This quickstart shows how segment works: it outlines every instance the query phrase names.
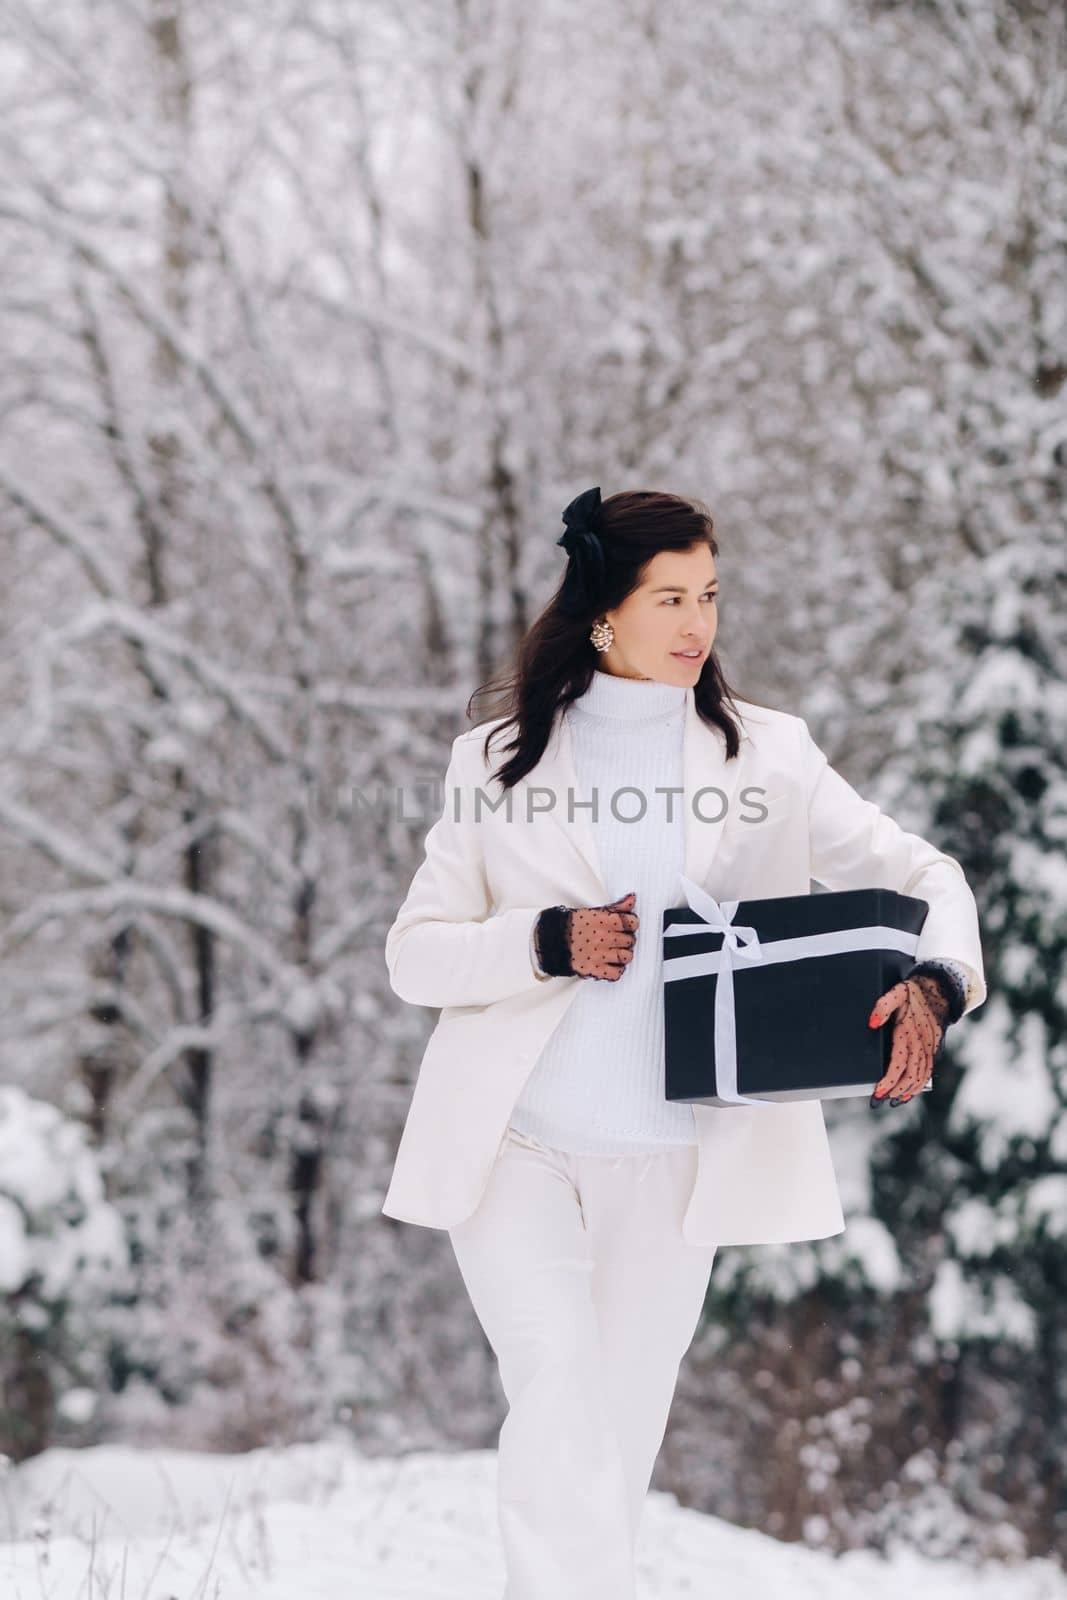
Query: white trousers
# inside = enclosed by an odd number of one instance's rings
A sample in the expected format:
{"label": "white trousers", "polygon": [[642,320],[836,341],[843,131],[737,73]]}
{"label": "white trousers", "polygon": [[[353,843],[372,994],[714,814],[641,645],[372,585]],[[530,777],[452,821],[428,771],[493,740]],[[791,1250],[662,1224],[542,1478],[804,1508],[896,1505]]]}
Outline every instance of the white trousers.
{"label": "white trousers", "polygon": [[504,1600],[636,1600],[634,1552],[641,1512],[664,1434],[682,1357],[690,1344],[702,1309],[716,1246],[695,1246],[682,1238],[682,1219],[696,1173],[695,1144],[620,1156],[575,1154],[552,1149],[509,1127],[478,1210],[448,1233],[472,1306],[495,1354],[508,1409],[498,1439],[497,1510],[507,1576]]}

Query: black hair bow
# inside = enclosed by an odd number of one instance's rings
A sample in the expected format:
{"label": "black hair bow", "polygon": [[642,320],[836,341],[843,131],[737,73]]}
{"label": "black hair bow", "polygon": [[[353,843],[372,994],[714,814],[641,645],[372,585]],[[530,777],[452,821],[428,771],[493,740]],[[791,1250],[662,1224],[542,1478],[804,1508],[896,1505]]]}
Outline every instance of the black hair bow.
{"label": "black hair bow", "polygon": [[595,486],[575,497],[562,512],[565,531],[556,542],[566,550],[570,559],[560,595],[560,607],[571,616],[589,615],[596,609],[605,576],[605,560],[603,546],[594,524],[601,502],[600,486]]}

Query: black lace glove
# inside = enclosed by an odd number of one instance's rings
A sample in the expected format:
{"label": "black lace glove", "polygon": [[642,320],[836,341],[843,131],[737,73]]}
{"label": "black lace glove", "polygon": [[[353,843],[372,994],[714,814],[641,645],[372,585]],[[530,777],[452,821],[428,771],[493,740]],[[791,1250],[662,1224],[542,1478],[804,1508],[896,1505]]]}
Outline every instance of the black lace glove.
{"label": "black lace glove", "polygon": [[941,1054],[948,1027],[962,1015],[965,1002],[965,992],[950,972],[935,962],[924,962],[914,966],[904,979],[879,999],[871,1013],[870,1026],[879,1026],[893,1016],[892,1051],[890,1061],[871,1098],[871,1105],[880,1105],[892,1088],[891,1105],[905,1103],[923,1088]]}
{"label": "black lace glove", "polygon": [[632,958],[639,918],[633,909],[635,894],[631,892],[608,905],[586,908],[574,908],[561,905],[545,908],[536,920],[534,931],[534,943],[538,962],[543,973],[550,976],[574,975],[618,982]]}

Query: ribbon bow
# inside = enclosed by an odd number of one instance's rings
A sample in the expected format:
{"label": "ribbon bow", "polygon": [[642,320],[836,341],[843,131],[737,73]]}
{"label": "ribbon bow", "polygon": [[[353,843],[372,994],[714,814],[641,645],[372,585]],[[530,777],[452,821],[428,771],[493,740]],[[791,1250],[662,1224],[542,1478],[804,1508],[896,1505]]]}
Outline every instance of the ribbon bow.
{"label": "ribbon bow", "polygon": [[595,486],[578,495],[567,506],[561,515],[566,529],[556,542],[566,550],[570,559],[560,595],[560,607],[570,615],[583,616],[594,611],[605,576],[605,560],[602,542],[593,524],[601,504],[601,487]]}
{"label": "ribbon bow", "polygon": [[[737,1044],[733,978],[734,960],[762,961],[764,956],[757,929],[753,926],[732,924],[739,901],[719,901],[682,873],[680,882],[688,904],[712,930],[724,935],[721,950],[717,955],[719,964],[714,1011],[714,1040],[717,1098],[732,1104],[762,1105],[768,1103],[761,1099],[740,1094],[737,1087]],[[664,930],[667,935],[694,933],[693,925],[676,923]]]}

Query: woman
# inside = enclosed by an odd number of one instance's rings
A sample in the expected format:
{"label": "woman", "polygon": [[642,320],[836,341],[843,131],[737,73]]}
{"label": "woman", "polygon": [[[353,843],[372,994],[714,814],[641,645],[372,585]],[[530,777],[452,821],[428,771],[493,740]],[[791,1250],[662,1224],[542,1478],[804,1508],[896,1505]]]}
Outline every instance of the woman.
{"label": "woman", "polygon": [[[521,643],[514,677],[504,681],[505,713],[453,741],[443,812],[426,837],[425,855],[387,937],[385,955],[393,991],[409,1002],[443,1008],[422,1063],[382,1211],[403,1221],[447,1229],[471,1303],[496,1356],[509,1409],[498,1442],[498,1509],[508,1580],[506,1600],[626,1600],[634,1595],[635,1536],[683,1356],[693,1338],[718,1245],[816,1239],[842,1232],[844,1223],[819,1099],[719,1107],[664,1100],[660,928],[665,907],[683,904],[680,872],[720,899],[808,893],[813,879],[831,890],[884,885],[930,903],[910,974],[873,1002],[870,1026],[893,1025],[892,1057],[871,1104],[906,1104],[928,1081],[948,1025],[986,998],[976,904],[959,864],[861,798],[829,765],[800,717],[734,697],[714,654],[718,588],[712,518],[704,504],[664,493],[601,494],[590,488],[564,511],[567,570],[559,590]],[[509,758],[496,766],[491,741],[510,725]]]}

